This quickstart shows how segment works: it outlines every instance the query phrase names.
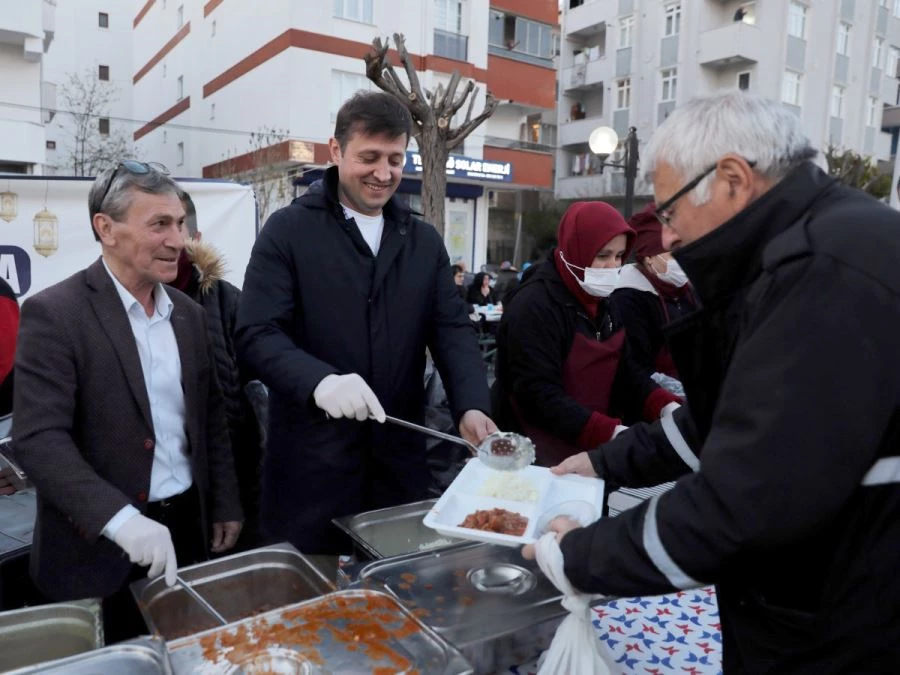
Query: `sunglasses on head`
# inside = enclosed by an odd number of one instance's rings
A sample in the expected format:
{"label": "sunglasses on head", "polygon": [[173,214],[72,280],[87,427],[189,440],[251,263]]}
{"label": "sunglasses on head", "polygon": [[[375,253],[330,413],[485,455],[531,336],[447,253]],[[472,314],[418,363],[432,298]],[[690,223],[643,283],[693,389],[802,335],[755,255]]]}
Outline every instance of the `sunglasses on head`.
{"label": "sunglasses on head", "polygon": [[135,160],[124,160],[119,162],[116,168],[110,175],[106,183],[103,195],[98,206],[98,210],[102,210],[103,203],[108,195],[109,191],[114,180],[120,170],[124,169],[130,173],[137,175],[142,175],[154,172],[166,175],[170,173],[167,167],[157,162],[142,162]]}

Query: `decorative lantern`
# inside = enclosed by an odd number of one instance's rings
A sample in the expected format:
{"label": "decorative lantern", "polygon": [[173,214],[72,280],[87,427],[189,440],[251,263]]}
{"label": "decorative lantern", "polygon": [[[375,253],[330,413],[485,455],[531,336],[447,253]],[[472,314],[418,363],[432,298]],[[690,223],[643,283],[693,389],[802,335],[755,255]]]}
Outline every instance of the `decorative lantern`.
{"label": "decorative lantern", "polygon": [[11,222],[17,217],[17,194],[8,190],[4,192],[0,192],[0,217],[7,222]]}
{"label": "decorative lantern", "polygon": [[41,255],[47,257],[58,251],[58,218],[51,212],[46,207],[36,214],[34,218],[34,249]]}

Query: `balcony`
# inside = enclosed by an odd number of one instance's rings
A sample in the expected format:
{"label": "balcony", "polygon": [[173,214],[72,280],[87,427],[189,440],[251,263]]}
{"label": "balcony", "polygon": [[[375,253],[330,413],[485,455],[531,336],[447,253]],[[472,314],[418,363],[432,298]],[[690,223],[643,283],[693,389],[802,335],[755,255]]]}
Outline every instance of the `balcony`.
{"label": "balcony", "polygon": [[55,6],[47,4],[42,0],[21,0],[15,3],[11,2],[4,3],[3,10],[0,14],[0,43],[9,44],[23,48],[23,56],[27,61],[34,62],[40,61],[53,36],[55,20]]}
{"label": "balcony", "polygon": [[735,22],[727,26],[706,31],[701,33],[698,54],[698,61],[701,65],[715,68],[756,63],[760,60],[764,46],[760,27],[742,22]]}
{"label": "balcony", "polygon": [[583,119],[566,122],[559,125],[559,146],[583,145],[587,144],[590,133],[599,126],[609,125],[608,120],[602,115],[597,115]]}
{"label": "balcony", "polygon": [[434,55],[460,61],[467,61],[467,50],[468,36],[438,29],[434,29]]}
{"label": "balcony", "polygon": [[0,119],[0,138],[4,139],[3,145],[0,149],[0,162],[21,163],[31,165],[41,165],[45,164],[46,151],[44,127],[39,123],[24,121]]}
{"label": "balcony", "polygon": [[570,9],[564,14],[563,27],[566,37],[575,38],[589,38],[605,31],[607,25],[615,18],[617,11],[616,2],[602,2],[594,0]]}
{"label": "balcony", "polygon": [[604,55],[594,60],[578,63],[568,68],[563,69],[560,84],[564,91],[576,91],[602,87],[605,82],[611,81],[613,74],[613,62]]}

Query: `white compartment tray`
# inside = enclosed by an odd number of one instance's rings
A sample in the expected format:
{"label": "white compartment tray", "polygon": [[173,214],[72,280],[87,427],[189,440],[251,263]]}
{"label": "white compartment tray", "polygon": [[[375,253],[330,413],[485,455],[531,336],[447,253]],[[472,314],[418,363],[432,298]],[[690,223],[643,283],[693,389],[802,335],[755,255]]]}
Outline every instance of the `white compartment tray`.
{"label": "white compartment tray", "polygon": [[[514,473],[494,471],[477,459],[471,459],[423,519],[424,524],[445,536],[508,546],[516,546],[535,542],[543,533],[537,528],[545,523],[549,515],[560,515],[557,511],[568,511],[562,505],[568,502],[589,503],[593,508],[590,520],[598,519],[603,509],[604,481],[597,478],[588,478],[575,475],[555,476],[548,468],[529,466]],[[529,520],[523,536],[513,536],[459,526],[467,516],[479,510],[488,510],[500,508],[517,513]],[[531,483],[538,492],[538,500],[534,502],[500,499],[479,494],[486,481],[492,476],[504,473],[522,477]],[[582,514],[581,524],[587,526],[586,517]]]}

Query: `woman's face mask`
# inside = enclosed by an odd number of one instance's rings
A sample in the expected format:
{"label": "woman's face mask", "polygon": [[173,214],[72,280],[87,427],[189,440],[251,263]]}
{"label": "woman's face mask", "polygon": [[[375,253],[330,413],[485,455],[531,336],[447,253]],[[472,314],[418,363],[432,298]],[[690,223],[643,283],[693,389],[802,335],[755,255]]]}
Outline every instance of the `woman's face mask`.
{"label": "woman's face mask", "polygon": [[651,267],[659,280],[676,287],[682,287],[688,283],[688,278],[678,262],[673,258],[667,260],[657,256],[658,258],[666,268],[664,272],[657,272],[656,267],[651,264]]}
{"label": "woman's face mask", "polygon": [[[620,270],[620,268],[584,268],[568,263],[560,250],[560,257],[565,265],[584,291],[594,297],[608,297],[615,288]],[[580,270],[583,274],[584,280],[581,280],[573,270]]]}

